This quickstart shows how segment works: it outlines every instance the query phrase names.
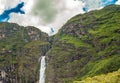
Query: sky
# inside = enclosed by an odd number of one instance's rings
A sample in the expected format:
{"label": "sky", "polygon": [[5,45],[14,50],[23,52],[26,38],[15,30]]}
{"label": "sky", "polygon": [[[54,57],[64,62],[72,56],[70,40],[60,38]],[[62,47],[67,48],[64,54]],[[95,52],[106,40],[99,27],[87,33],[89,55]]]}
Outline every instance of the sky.
{"label": "sky", "polygon": [[38,28],[42,31],[48,33],[50,35],[52,35],[58,32],[58,31],[67,21],[69,19],[74,16],[78,14],[83,14],[92,10],[100,9],[108,5],[113,4],[119,5],[120,4],[120,0],[0,0],[0,22],[7,22],[18,23],[19,25],[26,26],[34,26]]}

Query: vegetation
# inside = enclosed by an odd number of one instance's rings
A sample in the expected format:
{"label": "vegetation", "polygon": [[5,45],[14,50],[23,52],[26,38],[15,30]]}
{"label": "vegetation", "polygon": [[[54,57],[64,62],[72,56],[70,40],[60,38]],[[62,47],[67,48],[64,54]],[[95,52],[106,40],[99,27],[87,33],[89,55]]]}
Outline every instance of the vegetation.
{"label": "vegetation", "polygon": [[[45,55],[45,54],[49,48],[49,43],[47,41],[47,34],[44,33],[38,30],[37,28],[29,26],[30,27],[25,27],[17,25],[18,24],[10,23],[0,23],[0,79],[4,82],[2,83],[32,83],[38,81],[39,77],[39,73],[40,63],[39,58],[40,60],[40,56]],[[5,78],[1,77],[2,73],[1,73],[3,70],[6,74]]]}
{"label": "vegetation", "polygon": [[[76,16],[72,18],[61,28],[57,34],[51,37],[48,37],[48,35],[40,31],[36,28],[31,26],[25,27],[12,23],[0,23],[0,80],[4,81],[6,83],[34,83],[38,82],[39,74],[40,62],[39,64],[40,58],[40,56],[45,55],[46,57],[47,64],[46,75],[46,83],[94,83],[92,82],[99,83],[99,82],[103,83],[107,82],[108,83],[119,83],[120,73],[119,68],[120,70],[120,14],[120,6],[118,5],[112,5],[107,7],[106,7],[101,10],[92,11],[84,14],[82,16],[81,14]],[[6,74],[4,80],[1,76],[1,72],[5,72]]]}
{"label": "vegetation", "polygon": [[72,83],[119,83],[120,81],[119,77],[120,79],[120,68],[119,70],[111,73],[99,75],[100,76],[89,77],[81,81],[75,81]]}
{"label": "vegetation", "polygon": [[[82,15],[81,14],[74,17],[69,20],[59,31],[54,37],[54,39],[52,47],[47,53],[46,55],[48,58],[47,63],[46,78],[46,82],[53,83],[73,83],[75,79],[76,80],[78,81],[90,77],[92,77],[97,75],[106,74],[111,72],[116,71],[120,68],[120,42],[120,17],[119,18],[120,12],[120,6],[111,5],[111,6],[106,7],[101,10],[98,10],[86,13]],[[112,83],[116,83],[118,82],[114,82]],[[78,83],[80,82],[75,82]]]}

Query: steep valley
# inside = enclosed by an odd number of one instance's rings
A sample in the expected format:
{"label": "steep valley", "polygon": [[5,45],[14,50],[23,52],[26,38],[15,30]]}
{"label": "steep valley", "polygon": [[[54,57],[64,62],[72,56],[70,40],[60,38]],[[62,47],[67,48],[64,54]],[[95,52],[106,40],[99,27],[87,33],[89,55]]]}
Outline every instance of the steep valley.
{"label": "steep valley", "polygon": [[[58,33],[54,35],[49,37],[47,34],[42,32],[38,29],[34,27],[30,26],[26,27],[20,26],[14,23],[0,23],[0,82],[5,83],[38,83],[39,79],[39,72],[41,56],[45,56],[46,58],[46,73],[45,83],[93,83],[92,81],[94,81],[96,82],[95,83],[99,83],[99,81],[95,81],[97,79],[100,80],[104,77],[107,79],[102,83],[119,83],[120,73],[119,68],[120,70],[120,6],[118,5],[111,5],[99,10],[97,10],[75,16],[69,20],[67,22],[58,32]],[[114,76],[114,80],[112,80],[110,76]],[[111,79],[111,81],[107,81],[107,80]]]}

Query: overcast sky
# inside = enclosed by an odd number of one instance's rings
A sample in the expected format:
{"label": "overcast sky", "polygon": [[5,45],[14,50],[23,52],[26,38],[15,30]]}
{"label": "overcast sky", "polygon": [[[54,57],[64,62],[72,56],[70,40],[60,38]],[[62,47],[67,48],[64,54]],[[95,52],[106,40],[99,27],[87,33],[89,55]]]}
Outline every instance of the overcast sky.
{"label": "overcast sky", "polygon": [[[22,9],[25,13],[26,14],[16,13],[11,13],[10,16],[10,20],[9,18],[8,22],[14,22],[24,26],[34,26],[45,32],[49,34],[49,35],[54,34],[60,29],[63,24],[65,24],[67,20],[76,15],[82,13],[80,14],[87,12],[91,10],[98,9],[99,9],[110,4],[120,4],[120,0],[0,0],[0,13],[1,15],[4,11],[15,7],[22,2],[24,2],[25,3]],[[54,33],[51,30],[52,27],[54,29]]]}

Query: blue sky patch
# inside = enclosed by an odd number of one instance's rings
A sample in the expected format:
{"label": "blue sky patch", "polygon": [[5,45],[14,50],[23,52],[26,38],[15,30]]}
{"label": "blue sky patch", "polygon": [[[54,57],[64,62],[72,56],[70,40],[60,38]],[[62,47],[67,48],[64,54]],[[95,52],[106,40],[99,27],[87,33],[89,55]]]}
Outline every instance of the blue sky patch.
{"label": "blue sky patch", "polygon": [[84,1],[84,0],[82,1],[85,2],[86,6],[85,4],[85,7],[83,7],[83,11],[86,12],[87,12],[91,9],[93,9],[107,6],[113,4],[114,4],[119,0],[88,0]]}
{"label": "blue sky patch", "polygon": [[12,13],[16,13],[25,14],[25,12],[21,9],[24,5],[24,2],[20,2],[22,3],[19,3],[16,7],[4,10],[5,11],[1,14],[0,15],[0,22],[5,22],[9,20],[10,18],[10,14]]}
{"label": "blue sky patch", "polygon": [[112,5],[110,4],[115,4],[118,0],[102,0],[103,4],[103,6]]}

